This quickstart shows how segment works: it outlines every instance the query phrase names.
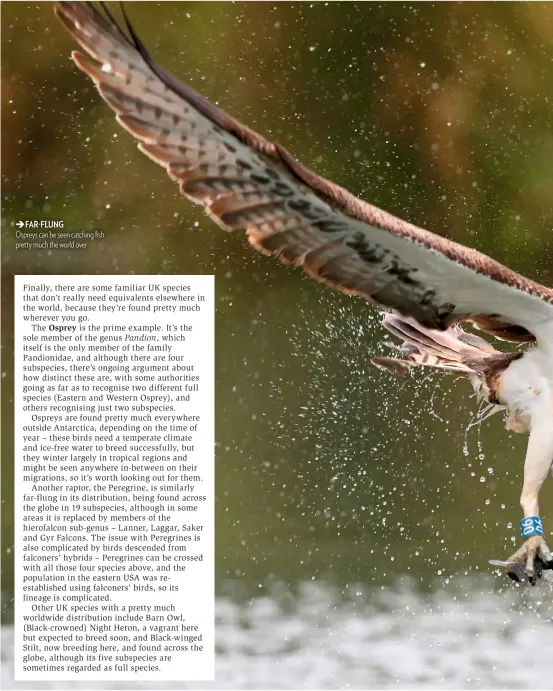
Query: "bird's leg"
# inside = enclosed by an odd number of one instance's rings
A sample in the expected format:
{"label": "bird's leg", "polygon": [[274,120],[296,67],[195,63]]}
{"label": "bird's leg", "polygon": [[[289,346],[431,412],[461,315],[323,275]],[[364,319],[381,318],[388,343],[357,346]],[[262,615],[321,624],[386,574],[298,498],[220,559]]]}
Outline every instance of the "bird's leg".
{"label": "bird's leg", "polygon": [[505,562],[491,562],[497,565],[505,566],[508,570],[508,574],[513,580],[522,581],[527,580],[533,586],[544,569],[553,569],[553,556],[545,541],[542,522],[539,516],[538,494],[542,485],[553,465],[553,431],[552,398],[549,394],[535,406],[524,468],[524,480],[520,502],[524,517],[521,521],[521,530],[526,542]]}

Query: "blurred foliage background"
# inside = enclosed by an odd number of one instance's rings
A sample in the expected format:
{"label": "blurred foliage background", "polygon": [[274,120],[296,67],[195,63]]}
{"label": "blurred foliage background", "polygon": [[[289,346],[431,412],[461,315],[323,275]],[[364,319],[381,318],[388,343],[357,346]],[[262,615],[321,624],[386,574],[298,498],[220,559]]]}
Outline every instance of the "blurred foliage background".
{"label": "blurred foliage background", "polygon": [[[424,587],[440,576],[489,570],[488,558],[506,558],[518,542],[519,497],[526,438],[506,432],[499,416],[469,430],[476,408],[468,382],[418,373],[403,380],[372,369],[366,358],[373,352],[385,352],[377,308],[334,292],[250,249],[241,234],[225,234],[180,195],[163,170],[139,153],[131,136],[121,130],[89,81],[68,58],[75,44],[55,18],[52,3],[3,2],[2,7],[2,82],[3,394],[2,519],[4,587],[10,593],[13,502],[13,408],[13,274],[39,273],[213,273],[216,277],[217,303],[216,342],[217,581],[240,593],[260,592],[274,578],[288,583],[323,578],[336,582],[381,585],[408,573]],[[536,280],[553,286],[553,103],[553,3],[402,3],[143,2],[126,4],[136,29],[160,63],[239,119],[286,146],[305,164],[372,203],[423,227],[479,249]],[[20,219],[63,219],[67,230],[102,228],[106,237],[80,252],[15,251],[15,222]],[[546,527],[553,529],[552,481],[546,483],[541,501]]]}

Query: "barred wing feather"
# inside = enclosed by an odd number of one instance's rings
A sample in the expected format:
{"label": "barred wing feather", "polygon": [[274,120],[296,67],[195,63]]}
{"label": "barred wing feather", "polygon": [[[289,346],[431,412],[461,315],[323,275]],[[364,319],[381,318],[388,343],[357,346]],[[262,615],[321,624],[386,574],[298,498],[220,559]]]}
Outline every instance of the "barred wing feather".
{"label": "barred wing feather", "polygon": [[96,83],[100,95],[115,112],[119,123],[140,141],[139,148],[168,171],[186,197],[204,206],[208,214],[224,229],[246,228],[248,240],[259,251],[278,256],[281,260],[304,268],[310,275],[348,293],[356,294],[415,319],[428,328],[444,329],[458,321],[468,320],[498,337],[514,341],[534,340],[540,324],[553,320],[553,291],[512,271],[482,254],[412,225],[358,199],[344,189],[304,168],[282,146],[268,141],[228,115],[154,63],[125,16],[127,33],[120,28],[104,6],[104,15],[90,3],[61,2],[56,5],[57,15],[88,54],[72,53],[76,65]]}

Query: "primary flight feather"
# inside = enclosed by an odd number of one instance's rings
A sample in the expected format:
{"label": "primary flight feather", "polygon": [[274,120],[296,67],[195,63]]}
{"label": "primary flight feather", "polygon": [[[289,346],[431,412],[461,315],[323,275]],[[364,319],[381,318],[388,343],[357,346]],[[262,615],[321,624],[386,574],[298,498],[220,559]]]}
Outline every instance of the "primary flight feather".
{"label": "primary flight feather", "polygon": [[[73,52],[74,63],[96,83],[99,93],[116,114],[118,122],[139,140],[139,149],[166,169],[188,199],[203,205],[210,217],[226,230],[245,228],[248,240],[256,249],[302,268],[312,276],[350,294],[357,294],[392,311],[383,321],[384,326],[403,341],[401,358],[373,358],[373,363],[401,375],[409,367],[421,365],[467,374],[478,394],[506,410],[508,428],[530,434],[521,504],[524,514],[523,534],[528,538],[520,550],[505,563],[512,576],[534,582],[544,568],[553,568],[553,559],[544,539],[538,507],[538,492],[553,463],[553,290],[530,280],[481,253],[414,226],[354,197],[346,190],[306,169],[281,145],[269,141],[237,121],[154,63],[125,15],[125,29],[120,27],[104,4],[102,13],[90,3],[58,2],[55,13],[89,55]],[[467,322],[496,337],[515,342],[536,342],[524,353],[500,353],[482,339],[461,329],[460,323]]]}

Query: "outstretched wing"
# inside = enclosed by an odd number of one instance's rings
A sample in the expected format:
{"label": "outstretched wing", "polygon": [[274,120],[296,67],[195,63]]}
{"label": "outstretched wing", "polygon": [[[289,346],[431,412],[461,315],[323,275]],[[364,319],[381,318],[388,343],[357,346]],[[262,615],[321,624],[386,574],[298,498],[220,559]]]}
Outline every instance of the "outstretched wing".
{"label": "outstretched wing", "polygon": [[154,63],[128,21],[125,34],[104,5],[104,15],[89,3],[61,2],[55,7],[57,15],[93,60],[75,51],[73,61],[95,82],[102,97],[117,114],[117,120],[140,141],[139,149],[165,167],[170,177],[177,181],[184,196],[205,206],[207,213],[225,229],[246,228],[249,242],[260,251],[278,256],[281,260],[304,268],[309,274],[348,293],[357,294],[413,318],[428,328],[445,329],[456,321],[469,320],[491,334],[518,342],[539,339],[540,325],[553,321],[553,291],[521,276],[482,254],[412,225],[358,199],[344,189],[304,168],[283,147],[267,140],[235,120]]}

